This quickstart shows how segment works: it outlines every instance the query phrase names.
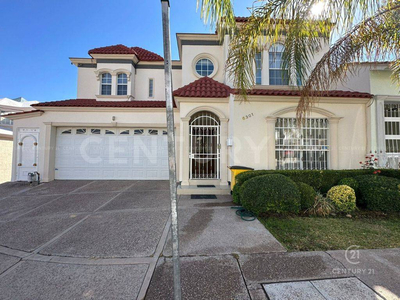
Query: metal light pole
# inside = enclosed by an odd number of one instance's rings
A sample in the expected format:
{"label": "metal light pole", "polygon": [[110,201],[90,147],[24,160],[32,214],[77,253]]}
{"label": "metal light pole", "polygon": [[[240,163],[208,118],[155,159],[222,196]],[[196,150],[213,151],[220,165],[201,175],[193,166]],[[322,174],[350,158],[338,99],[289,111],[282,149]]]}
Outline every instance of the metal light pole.
{"label": "metal light pole", "polygon": [[169,0],[161,0],[162,8],[163,43],[164,45],[164,65],[165,87],[166,109],[167,118],[168,144],[169,168],[170,191],[171,205],[171,221],[172,243],[173,265],[174,293],[174,300],[181,300],[180,266],[179,251],[178,221],[177,200],[176,166],[175,145],[174,118],[172,92],[172,77],[170,35],[170,23],[169,19],[170,13],[170,9]]}

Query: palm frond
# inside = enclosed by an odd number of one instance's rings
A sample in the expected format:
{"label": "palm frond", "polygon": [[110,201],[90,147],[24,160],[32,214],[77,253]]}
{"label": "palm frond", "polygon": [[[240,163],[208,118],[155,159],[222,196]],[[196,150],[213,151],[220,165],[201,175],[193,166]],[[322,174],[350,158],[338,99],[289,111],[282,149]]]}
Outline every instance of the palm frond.
{"label": "palm frond", "polygon": [[400,28],[399,23],[400,1],[396,1],[381,9],[373,16],[364,20],[358,24],[331,46],[329,50],[320,60],[313,69],[302,90],[302,94],[297,109],[297,117],[300,119],[309,111],[322,93],[339,83],[343,83],[349,74],[356,75],[358,62],[367,61],[380,61],[392,57],[393,61],[392,68],[394,72],[392,77],[399,79],[400,43]]}
{"label": "palm frond", "polygon": [[233,4],[231,0],[197,0],[197,7],[201,12],[201,17],[205,22],[210,24],[215,27],[218,32],[223,33],[228,32],[226,33],[232,34],[236,28],[236,21],[234,11]]}

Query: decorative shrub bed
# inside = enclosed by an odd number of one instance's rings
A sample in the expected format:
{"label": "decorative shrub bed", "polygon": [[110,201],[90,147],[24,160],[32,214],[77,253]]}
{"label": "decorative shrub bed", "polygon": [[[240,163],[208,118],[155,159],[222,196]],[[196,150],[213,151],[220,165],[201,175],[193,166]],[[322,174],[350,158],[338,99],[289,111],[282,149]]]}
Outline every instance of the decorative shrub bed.
{"label": "decorative shrub bed", "polygon": [[240,188],[240,197],[242,206],[248,210],[258,215],[262,213],[272,212],[273,213],[285,213],[289,212],[294,213],[299,213],[301,205],[300,202],[301,196],[296,183],[289,178],[280,174],[274,175],[266,175],[260,176],[247,180]]}
{"label": "decorative shrub bed", "polygon": [[350,187],[346,185],[339,185],[333,187],[328,191],[327,196],[328,199],[331,200],[337,212],[351,213],[352,212],[356,209],[356,196],[353,188]]}
{"label": "decorative shrub bed", "polygon": [[[331,188],[346,178],[350,178],[362,175],[372,175],[375,170],[371,169],[363,169],[359,170],[261,170],[245,172],[236,176],[236,184],[233,193],[234,203],[241,204],[239,191],[241,186],[249,179],[259,176],[271,174],[280,174],[288,177],[296,182],[303,182],[313,187],[315,191],[319,191],[322,193],[326,193]],[[373,175],[376,176],[385,176],[400,179],[400,171],[396,170],[386,170],[381,170],[381,175]]]}

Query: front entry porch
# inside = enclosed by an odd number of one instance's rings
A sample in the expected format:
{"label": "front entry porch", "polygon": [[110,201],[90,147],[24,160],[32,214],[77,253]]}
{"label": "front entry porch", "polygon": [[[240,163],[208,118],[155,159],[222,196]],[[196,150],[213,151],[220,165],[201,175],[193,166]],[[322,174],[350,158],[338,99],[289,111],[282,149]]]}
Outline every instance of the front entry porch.
{"label": "front entry porch", "polygon": [[182,155],[182,178],[180,187],[178,191],[179,194],[229,194],[230,191],[227,179],[228,174],[227,161],[227,147],[226,142],[228,134],[228,120],[222,112],[212,107],[199,107],[188,113],[182,120],[182,136],[184,137]]}

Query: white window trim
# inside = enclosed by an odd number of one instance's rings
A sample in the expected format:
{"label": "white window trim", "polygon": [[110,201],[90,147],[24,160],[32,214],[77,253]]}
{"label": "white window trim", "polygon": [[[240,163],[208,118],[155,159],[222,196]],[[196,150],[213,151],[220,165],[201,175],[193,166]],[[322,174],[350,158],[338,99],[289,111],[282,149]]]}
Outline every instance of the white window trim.
{"label": "white window trim", "polygon": [[264,53],[265,52],[261,50],[257,52],[256,55],[259,53],[260,53],[260,70],[261,76],[260,81],[262,82],[258,83],[257,82],[257,69],[256,56],[254,59],[255,70],[254,74],[255,82],[256,85],[262,85],[263,83],[263,76],[264,78],[263,69]]}
{"label": "white window trim", "polygon": [[[155,96],[154,97],[155,93],[155,79],[153,78],[149,78],[148,83],[148,98],[152,98],[152,100]],[[152,88],[152,96],[150,96],[150,83],[151,79],[153,83]]]}
{"label": "white window trim", "polygon": [[196,65],[199,60],[202,59],[208,59],[213,63],[214,67],[214,69],[212,73],[208,76],[206,77],[212,78],[217,74],[218,70],[218,62],[215,57],[210,54],[206,53],[201,53],[194,58],[192,62],[192,70],[195,76],[199,78],[205,77],[197,73],[196,69]]}
{"label": "white window trim", "polygon": [[[275,43],[270,45],[270,46],[268,49],[268,84],[274,86],[289,86],[290,84],[291,79],[290,78],[290,72],[288,69],[278,68],[272,68],[271,66],[270,57],[270,53],[273,47],[277,45],[281,45],[284,49],[285,48],[283,43],[278,41],[278,42]],[[271,84],[271,79],[269,75],[270,70],[276,70],[285,71],[285,69],[288,73],[288,84],[277,85]],[[274,52],[277,53],[283,53],[281,52]]]}
{"label": "white window trim", "polygon": [[[116,87],[115,92],[116,90],[116,96],[125,96],[129,95],[129,78],[128,80],[129,76],[125,73],[127,72],[120,72],[115,74],[116,78]],[[120,75],[123,74],[127,75],[127,82],[125,83],[121,83],[123,84],[118,83],[118,76]],[[126,86],[126,92],[127,90],[126,94],[120,95],[118,95],[118,88],[121,84],[121,86]]]}
{"label": "white window trim", "polygon": [[[314,117],[305,119],[306,124],[299,129],[298,130],[297,123],[298,121],[296,117],[276,117],[275,132],[275,151],[276,169],[283,170],[324,170],[329,169],[330,153],[330,123],[328,118],[324,117]],[[279,129],[283,130],[288,129],[291,133],[295,132],[302,137],[304,129],[313,136],[310,137],[303,137],[295,138],[288,136],[282,139],[282,143],[280,143],[280,139],[276,140],[276,135]],[[320,157],[321,153],[326,159],[321,163],[316,157]],[[284,157],[288,154],[293,154],[293,156]],[[313,135],[317,134],[322,135],[317,137]]]}
{"label": "white window trim", "polygon": [[[109,72],[103,72],[99,74],[99,95],[105,96],[109,96],[113,95],[113,89],[114,91],[113,84],[113,75]],[[102,88],[103,84],[102,79],[103,74],[110,74],[111,76],[111,83],[109,84],[105,84],[103,85],[107,85],[111,86],[111,94],[109,95],[102,94]]]}

